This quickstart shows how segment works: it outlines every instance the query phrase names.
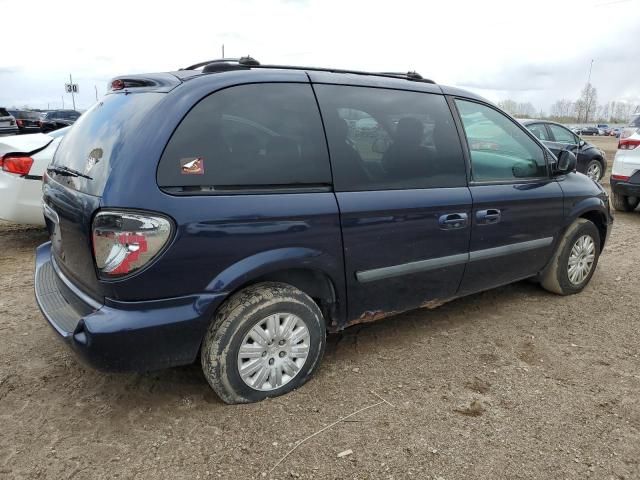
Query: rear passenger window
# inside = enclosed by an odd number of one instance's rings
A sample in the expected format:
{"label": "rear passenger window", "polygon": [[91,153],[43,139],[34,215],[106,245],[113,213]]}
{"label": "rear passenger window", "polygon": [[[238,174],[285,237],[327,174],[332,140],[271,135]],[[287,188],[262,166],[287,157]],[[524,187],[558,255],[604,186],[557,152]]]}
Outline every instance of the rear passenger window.
{"label": "rear passenger window", "polygon": [[548,136],[546,128],[544,124],[531,124],[526,127],[540,140],[550,140],[549,136]]}
{"label": "rear passenger window", "polygon": [[539,178],[547,175],[546,162],[543,149],[519,127],[505,115],[487,106],[470,101],[456,100],[468,142],[471,158],[473,179],[477,181],[511,181],[516,179]]}
{"label": "rear passenger window", "polygon": [[462,151],[451,113],[443,96],[431,94],[375,88],[331,85],[315,85],[315,89],[321,108],[331,155],[335,190],[340,191],[374,190],[381,189],[409,189],[464,186],[466,182],[466,173]]}
{"label": "rear passenger window", "polygon": [[551,124],[550,123],[549,127],[555,138],[556,143],[557,142],[563,143],[576,144],[580,142],[573,133],[567,129],[563,127]]}
{"label": "rear passenger window", "polygon": [[293,186],[297,187],[331,185],[331,173],[323,130],[313,91],[309,85],[280,83],[243,85],[229,88],[212,94],[198,103],[182,121],[171,138],[160,161],[157,177],[159,186],[205,187],[216,190]]}

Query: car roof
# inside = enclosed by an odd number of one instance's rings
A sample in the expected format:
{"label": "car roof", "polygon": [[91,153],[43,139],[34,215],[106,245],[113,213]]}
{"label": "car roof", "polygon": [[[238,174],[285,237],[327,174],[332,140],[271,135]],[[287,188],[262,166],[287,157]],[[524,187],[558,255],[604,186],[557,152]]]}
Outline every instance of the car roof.
{"label": "car roof", "polygon": [[541,123],[557,125],[565,128],[570,129],[570,127],[555,121],[538,119],[518,119],[520,123],[521,123],[526,126],[528,125]]}
{"label": "car roof", "polygon": [[433,81],[425,78],[415,72],[398,73],[394,72],[371,72],[330,68],[297,66],[293,65],[263,65],[251,63],[238,63],[244,59],[219,59],[193,65],[184,69],[169,72],[137,75],[127,75],[115,77],[109,83],[109,93],[119,93],[110,91],[114,81],[121,80],[125,83],[124,90],[135,87],[135,91],[149,90],[161,92],[168,92],[180,85],[209,76],[219,77],[231,75],[244,77],[252,82],[260,82],[273,81],[274,75],[290,73],[295,77],[295,72],[306,80],[316,83],[323,83],[423,91],[470,98],[488,103],[492,103],[477,94],[458,88],[437,84]]}

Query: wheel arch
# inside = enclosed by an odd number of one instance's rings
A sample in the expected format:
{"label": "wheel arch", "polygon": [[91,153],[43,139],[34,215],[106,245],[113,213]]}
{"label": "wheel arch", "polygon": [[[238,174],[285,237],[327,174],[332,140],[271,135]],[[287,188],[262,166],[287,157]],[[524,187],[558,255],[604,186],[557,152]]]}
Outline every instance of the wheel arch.
{"label": "wheel arch", "polygon": [[346,293],[344,283],[343,267],[341,261],[325,253],[313,249],[294,247],[261,252],[234,263],[218,274],[207,286],[207,291],[213,293],[225,293],[228,299],[237,292],[249,286],[264,282],[279,282],[288,284],[304,292],[316,302],[324,315],[328,328],[336,327],[346,319]]}
{"label": "wheel arch", "polygon": [[587,210],[581,214],[578,218],[582,218],[590,221],[595,224],[598,230],[600,239],[600,251],[602,251],[604,247],[607,237],[607,230],[608,226],[607,224],[606,215],[602,212],[598,210]]}

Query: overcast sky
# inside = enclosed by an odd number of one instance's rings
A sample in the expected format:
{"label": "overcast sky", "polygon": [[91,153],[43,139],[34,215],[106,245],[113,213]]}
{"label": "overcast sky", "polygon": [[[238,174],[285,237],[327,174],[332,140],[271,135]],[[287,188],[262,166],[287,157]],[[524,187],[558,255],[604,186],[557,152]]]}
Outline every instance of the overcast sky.
{"label": "overcast sky", "polygon": [[95,102],[95,85],[99,95],[104,93],[109,79],[120,74],[175,70],[197,62],[220,57],[222,43],[228,58],[250,54],[263,63],[310,65],[377,71],[416,71],[443,84],[454,85],[472,90],[496,102],[506,98],[530,102],[545,110],[560,97],[575,99],[587,80],[590,62],[593,58],[592,84],[598,89],[599,102],[622,100],[640,103],[640,0],[537,0],[533,2],[482,0],[419,1],[279,0],[239,0],[228,2],[182,0],[167,2],[68,0],[0,0],[3,34],[0,43],[0,106],[29,106],[33,108],[61,108],[63,95],[66,108],[71,107],[71,95],[63,93],[70,72],[80,89],[75,105],[83,110]]}

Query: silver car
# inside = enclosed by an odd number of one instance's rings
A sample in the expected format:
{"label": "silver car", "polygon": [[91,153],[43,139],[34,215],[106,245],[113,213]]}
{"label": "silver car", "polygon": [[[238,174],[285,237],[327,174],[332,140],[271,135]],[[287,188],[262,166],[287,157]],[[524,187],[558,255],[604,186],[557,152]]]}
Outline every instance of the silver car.
{"label": "silver car", "polygon": [[18,134],[18,128],[14,117],[4,108],[0,106],[0,135]]}

